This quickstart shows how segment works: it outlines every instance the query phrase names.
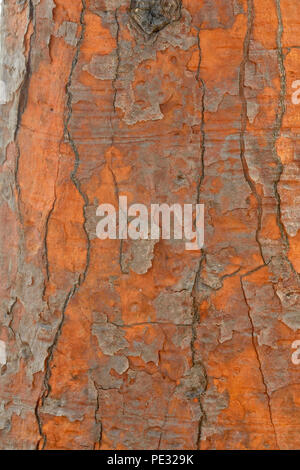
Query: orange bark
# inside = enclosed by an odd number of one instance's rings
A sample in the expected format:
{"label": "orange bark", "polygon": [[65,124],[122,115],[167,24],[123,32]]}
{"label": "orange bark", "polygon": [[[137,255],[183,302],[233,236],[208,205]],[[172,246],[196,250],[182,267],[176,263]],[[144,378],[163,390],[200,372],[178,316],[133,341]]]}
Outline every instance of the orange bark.
{"label": "orange bark", "polygon": [[[2,83],[6,86],[1,105],[0,228],[0,339],[5,350],[0,379],[0,449],[295,449],[300,447],[300,367],[292,359],[292,343],[300,338],[300,264],[299,105],[293,103],[293,83],[300,78],[300,5],[293,0],[184,0],[171,10],[158,10],[165,16],[154,29],[143,27],[143,12],[131,13],[129,0],[11,0],[5,4],[1,20]],[[96,209],[101,202],[118,206],[118,195],[126,195],[129,203],[205,204],[205,243],[202,251],[187,251],[180,240],[142,241],[99,240],[96,235]]]}

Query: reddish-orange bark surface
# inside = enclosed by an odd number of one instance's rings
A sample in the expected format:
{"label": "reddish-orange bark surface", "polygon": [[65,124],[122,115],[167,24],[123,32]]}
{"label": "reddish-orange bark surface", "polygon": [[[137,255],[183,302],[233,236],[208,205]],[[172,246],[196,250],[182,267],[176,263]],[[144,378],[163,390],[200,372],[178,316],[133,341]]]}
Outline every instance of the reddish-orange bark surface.
{"label": "reddish-orange bark surface", "polygon": [[[130,8],[130,0],[7,0],[2,6],[1,20],[0,253],[1,358],[0,393],[0,449],[294,449],[300,447],[300,365],[292,357],[294,340],[300,340],[300,165],[300,106],[294,98],[296,80],[300,79],[300,4],[294,0],[183,0],[181,10],[157,31],[144,32]],[[205,204],[205,244],[201,251],[187,251],[181,240],[99,240],[96,235],[96,209],[101,202],[117,206],[119,194],[128,196],[128,203]]]}

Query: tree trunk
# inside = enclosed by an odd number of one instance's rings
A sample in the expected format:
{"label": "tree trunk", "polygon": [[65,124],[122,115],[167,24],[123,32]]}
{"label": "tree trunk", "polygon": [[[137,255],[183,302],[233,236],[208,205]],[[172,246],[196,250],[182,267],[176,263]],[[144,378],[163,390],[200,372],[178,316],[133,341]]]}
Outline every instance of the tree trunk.
{"label": "tree trunk", "polygon": [[[1,134],[0,175],[0,291],[1,312],[0,347],[0,449],[292,449],[300,447],[300,354],[296,351],[300,340],[300,200],[299,167],[300,5],[294,0],[182,0],[151,0],[145,10],[140,0],[1,0],[0,65]],[[96,207],[104,203],[118,208],[120,195],[128,197],[128,204],[204,204],[205,242],[201,250],[188,251],[183,240],[98,239]]]}

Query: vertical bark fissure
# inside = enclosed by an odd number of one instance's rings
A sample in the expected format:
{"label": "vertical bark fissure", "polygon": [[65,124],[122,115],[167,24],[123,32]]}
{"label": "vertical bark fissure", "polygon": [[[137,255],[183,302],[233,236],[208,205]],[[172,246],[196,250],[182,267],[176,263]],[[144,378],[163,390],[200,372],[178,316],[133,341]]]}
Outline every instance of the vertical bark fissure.
{"label": "vertical bark fissure", "polygon": [[283,24],[280,0],[275,0],[278,24],[276,40],[277,46],[277,57],[280,80],[280,91],[274,131],[274,137],[272,147],[274,157],[277,162],[278,172],[279,173],[277,178],[274,182],[274,190],[277,207],[277,222],[280,232],[282,241],[284,245],[285,257],[294,274],[299,278],[299,276],[288,256],[289,244],[289,239],[282,221],[281,200],[278,188],[284,169],[281,159],[277,152],[276,145],[279,138],[287,105],[285,103],[287,90],[286,73],[284,62],[285,60],[282,46]]}
{"label": "vertical bark fissure", "polygon": [[46,399],[51,392],[50,380],[51,376],[51,364],[56,346],[61,335],[63,326],[65,319],[65,311],[71,299],[81,286],[85,279],[89,265],[90,257],[90,243],[87,231],[85,226],[86,222],[85,210],[88,203],[87,196],[82,192],[80,183],[76,175],[80,161],[78,151],[75,143],[72,137],[68,126],[72,115],[72,95],[70,91],[74,71],[78,62],[80,48],[84,38],[85,30],[85,25],[84,20],[86,9],[86,5],[85,0],[82,0],[82,8],[80,16],[81,33],[77,45],[68,80],[66,87],[67,99],[67,116],[64,125],[64,134],[65,138],[70,145],[74,153],[75,159],[74,169],[71,174],[71,178],[76,188],[82,197],[84,204],[83,210],[84,218],[84,229],[87,239],[87,258],[85,268],[83,273],[74,284],[68,293],[63,306],[60,321],[55,334],[53,342],[48,349],[48,354],[45,360],[45,372],[41,394],[38,399],[35,409],[35,414],[40,435],[36,448],[39,449],[44,449],[47,442],[47,437],[43,430],[43,426],[40,411],[44,404]]}
{"label": "vertical bark fissure", "polygon": [[29,86],[32,73],[31,66],[31,57],[33,46],[33,42],[36,36],[36,7],[33,5],[32,0],[29,0],[28,9],[29,7],[28,16],[28,21],[26,35],[29,27],[32,22],[33,27],[33,31],[30,37],[29,46],[28,57],[25,66],[26,67],[25,72],[24,78],[21,86],[20,91],[17,115],[17,119],[16,126],[14,134],[14,140],[16,147],[17,152],[14,172],[14,176],[17,194],[17,202],[18,214],[21,222],[22,218],[20,207],[20,187],[18,179],[19,164],[21,153],[18,141],[18,135],[20,128],[22,117],[25,111],[27,105],[28,97]]}
{"label": "vertical bark fissure", "polygon": [[13,328],[12,325],[14,321],[14,308],[16,305],[18,301],[18,299],[16,296],[15,298],[12,302],[12,303],[9,308],[7,312],[7,314],[10,319],[8,324],[8,328],[11,332],[13,335],[15,339],[16,337],[16,333]]}
{"label": "vertical bark fissure", "polygon": [[285,248],[288,248],[288,239],[281,218],[281,204],[278,187],[283,171],[283,166],[280,158],[277,153],[276,146],[280,133],[286,108],[285,104],[286,90],[286,74],[284,64],[284,60],[282,48],[282,43],[283,25],[282,20],[280,0],[275,0],[277,16],[278,25],[276,41],[277,43],[277,54],[278,66],[280,77],[280,92],[276,117],[274,133],[273,149],[273,153],[277,161],[279,172],[278,179],[274,183],[274,187],[277,204],[277,221],[284,244],[285,244]]}
{"label": "vertical bark fissure", "polygon": [[101,449],[102,437],[102,430],[103,432],[102,423],[100,419],[99,421],[98,415],[100,408],[100,400],[99,391],[96,383],[94,382],[93,381],[96,394],[96,404],[94,418],[96,427],[98,427],[98,438],[96,442],[94,443],[93,450],[96,450],[96,448],[98,444],[98,448],[97,450],[99,450]]}
{"label": "vertical bark fissure", "polygon": [[[59,172],[59,160],[58,162],[57,171],[53,190],[54,194],[53,201],[47,216],[45,224],[44,246],[45,261],[46,273],[46,280],[49,281],[50,279],[50,272],[48,254],[48,245],[47,240],[48,236],[49,224],[50,219],[55,208],[55,206],[57,199],[56,188]],[[44,292],[46,288],[46,284],[45,282],[45,287]]]}
{"label": "vertical bark fissure", "polygon": [[[262,200],[250,175],[246,157],[246,148],[245,139],[247,128],[247,101],[244,88],[246,71],[246,65],[249,60],[249,54],[251,37],[254,23],[255,12],[254,11],[254,4],[253,0],[248,0],[247,19],[247,29],[244,41],[243,52],[243,59],[240,68],[240,97],[242,104],[240,142],[240,154],[244,175],[245,178],[257,202],[257,207],[258,221],[256,233],[256,241],[259,247],[260,254],[265,266],[267,265],[263,253],[262,245],[259,240],[259,236],[262,225]],[[248,303],[242,279],[262,268],[258,266],[258,268],[241,276],[241,287],[245,303],[246,303],[251,330],[252,345],[256,356],[267,400],[269,415],[277,446],[278,446],[277,436],[272,414],[271,401],[264,375],[262,365],[254,338],[255,330],[250,308]]]}
{"label": "vertical bark fissure", "polygon": [[80,158],[77,146],[72,136],[69,126],[73,111],[72,106],[72,94],[70,90],[72,83],[73,75],[79,59],[80,48],[84,38],[86,27],[84,20],[86,9],[86,0],[82,0],[82,9],[80,17],[81,33],[77,46],[75,56],[72,63],[71,70],[66,88],[67,96],[67,111],[68,111],[64,127],[64,132],[67,142],[69,142],[75,156],[75,163],[74,168],[71,174],[71,178],[75,186],[82,198],[84,203],[83,210],[84,221],[83,226],[87,242],[87,252],[85,269],[81,277],[78,282],[79,286],[85,281],[90,262],[90,241],[86,225],[87,221],[86,214],[86,209],[89,203],[88,196],[82,191],[81,184],[77,177],[77,173],[80,163]]}
{"label": "vertical bark fissure", "polygon": [[118,17],[118,11],[119,9],[117,8],[114,15],[116,24],[117,25],[116,40],[116,52],[117,62],[116,66],[115,75],[112,82],[113,92],[114,90],[113,103],[113,108],[115,114],[116,112],[116,107],[117,89],[116,84],[119,78],[119,72],[121,60],[120,53],[120,25]]}
{"label": "vertical bark fissure", "polygon": [[26,35],[28,31],[29,26],[32,22],[33,26],[33,31],[30,38],[29,44],[29,48],[28,57],[25,67],[26,67],[25,74],[20,90],[19,107],[18,105],[17,121],[14,138],[15,141],[17,139],[17,135],[20,127],[22,115],[23,115],[26,108],[27,103],[28,99],[28,93],[30,81],[32,73],[31,66],[31,59],[32,45],[34,40],[36,36],[36,12],[35,7],[32,2],[32,0],[29,0],[28,9],[29,7],[28,16],[28,21],[27,30],[25,34]]}
{"label": "vertical bark fissure", "polygon": [[201,173],[198,184],[197,189],[197,203],[200,204],[200,199],[201,187],[203,183],[205,175],[205,162],[204,160],[206,148],[205,146],[206,144],[205,121],[205,100],[206,92],[204,80],[200,77],[200,72],[202,57],[202,53],[200,41],[200,30],[198,30],[197,39],[197,43],[199,55],[199,59],[197,68],[196,79],[199,85],[202,89],[201,106],[201,150],[200,157],[201,169]]}
{"label": "vertical bark fissure", "polygon": [[[118,18],[118,14],[119,8],[116,8],[114,15],[116,26],[117,27],[116,34],[116,59],[117,59],[116,63],[115,74],[112,80],[113,98],[112,102],[113,112],[113,116],[110,116],[110,123],[112,131],[111,142],[112,147],[114,146],[115,136],[115,129],[113,124],[113,120],[116,114],[116,102],[118,90],[117,89],[117,82],[119,78],[119,73],[121,61],[120,50],[120,23]],[[120,239],[119,244],[119,263],[120,269],[122,274],[128,274],[123,267],[123,239]],[[112,168],[110,164],[110,171],[112,175],[114,183],[115,191],[117,198],[117,202],[119,205],[119,193],[117,180]]]}
{"label": "vertical bark fissure", "polygon": [[[198,309],[199,307],[197,299],[197,290],[198,282],[201,272],[203,262],[205,258],[204,252],[200,261],[198,271],[197,271],[192,291],[193,305],[192,332],[191,346],[192,358],[192,367],[201,362],[196,359],[196,355],[195,344],[197,340],[197,326],[200,322],[200,318]],[[200,418],[198,423],[198,427],[196,445],[196,449],[199,450],[201,446],[202,430],[203,423],[206,418],[206,413],[202,401],[202,397],[206,392],[208,384],[208,379],[206,370],[202,361],[201,364],[205,374],[205,387],[201,394],[197,397],[199,406],[200,414]]]}
{"label": "vertical bark fissure", "polygon": [[[198,65],[196,75],[196,80],[202,90],[201,101],[201,134],[200,157],[200,169],[201,173],[199,179],[197,187],[197,204],[200,203],[201,188],[205,177],[205,153],[206,149],[205,116],[205,84],[200,75],[200,71],[202,58],[202,53],[200,39],[200,28],[197,35],[197,42],[199,57]],[[197,364],[195,346],[197,338],[197,325],[200,320],[198,308],[199,308],[197,297],[198,282],[201,274],[202,265],[205,258],[205,253],[203,248],[202,253],[199,263],[199,266],[195,276],[194,284],[191,292],[192,298],[193,313],[192,326],[191,351],[192,355],[192,368]],[[198,424],[198,430],[197,435],[196,448],[199,449],[201,445],[202,429],[203,422],[206,417],[202,402],[202,397],[206,391],[208,383],[207,377],[204,365],[201,362],[206,378],[206,387],[198,397],[198,401],[200,412],[200,418]]]}
{"label": "vertical bark fissure", "polygon": [[36,445],[37,450],[42,450],[45,448],[47,441],[47,437],[43,430],[43,425],[41,417],[40,410],[43,406],[47,397],[48,397],[51,392],[50,380],[51,376],[51,363],[54,355],[54,351],[57,345],[59,338],[60,337],[65,319],[65,312],[70,300],[78,288],[78,284],[75,284],[69,292],[64,304],[62,311],[61,319],[59,324],[52,344],[48,349],[48,354],[45,360],[45,373],[43,383],[43,390],[37,401],[35,409],[35,414],[37,421],[40,435],[42,439],[42,444],[40,439],[38,440],[37,447]]}
{"label": "vertical bark fissure", "polygon": [[243,59],[240,66],[239,81],[239,93],[242,106],[241,115],[240,145],[240,156],[244,177],[249,187],[257,202],[257,217],[258,219],[256,233],[256,240],[262,260],[265,261],[261,244],[259,239],[262,223],[262,200],[256,189],[255,184],[251,178],[246,157],[246,146],[245,139],[247,127],[247,101],[244,88],[245,84],[246,65],[249,60],[249,55],[250,43],[254,21],[254,7],[253,0],[248,0],[247,19],[247,29],[243,46]]}
{"label": "vertical bark fissure", "polygon": [[[260,372],[261,377],[265,395],[267,400],[268,412],[269,412],[270,420],[274,435],[277,448],[280,449],[279,445],[278,440],[276,429],[273,418],[273,414],[271,404],[271,399],[268,388],[265,378],[263,370],[262,364],[257,346],[255,340],[255,328],[253,320],[251,313],[251,309],[247,299],[246,293],[244,288],[243,279],[249,274],[246,274],[240,277],[241,287],[245,303],[246,304],[248,317],[251,328],[251,337],[253,349],[258,363],[258,367]],[[254,271],[257,271],[266,266],[261,266]]]}

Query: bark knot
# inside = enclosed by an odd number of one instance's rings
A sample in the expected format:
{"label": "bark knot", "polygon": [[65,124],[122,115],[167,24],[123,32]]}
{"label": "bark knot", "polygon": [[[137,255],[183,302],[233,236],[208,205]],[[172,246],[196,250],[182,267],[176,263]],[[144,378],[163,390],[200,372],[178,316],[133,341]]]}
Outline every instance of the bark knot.
{"label": "bark knot", "polygon": [[130,11],[131,16],[144,32],[149,35],[159,31],[172,22],[178,20],[181,15],[181,0],[131,0]]}

